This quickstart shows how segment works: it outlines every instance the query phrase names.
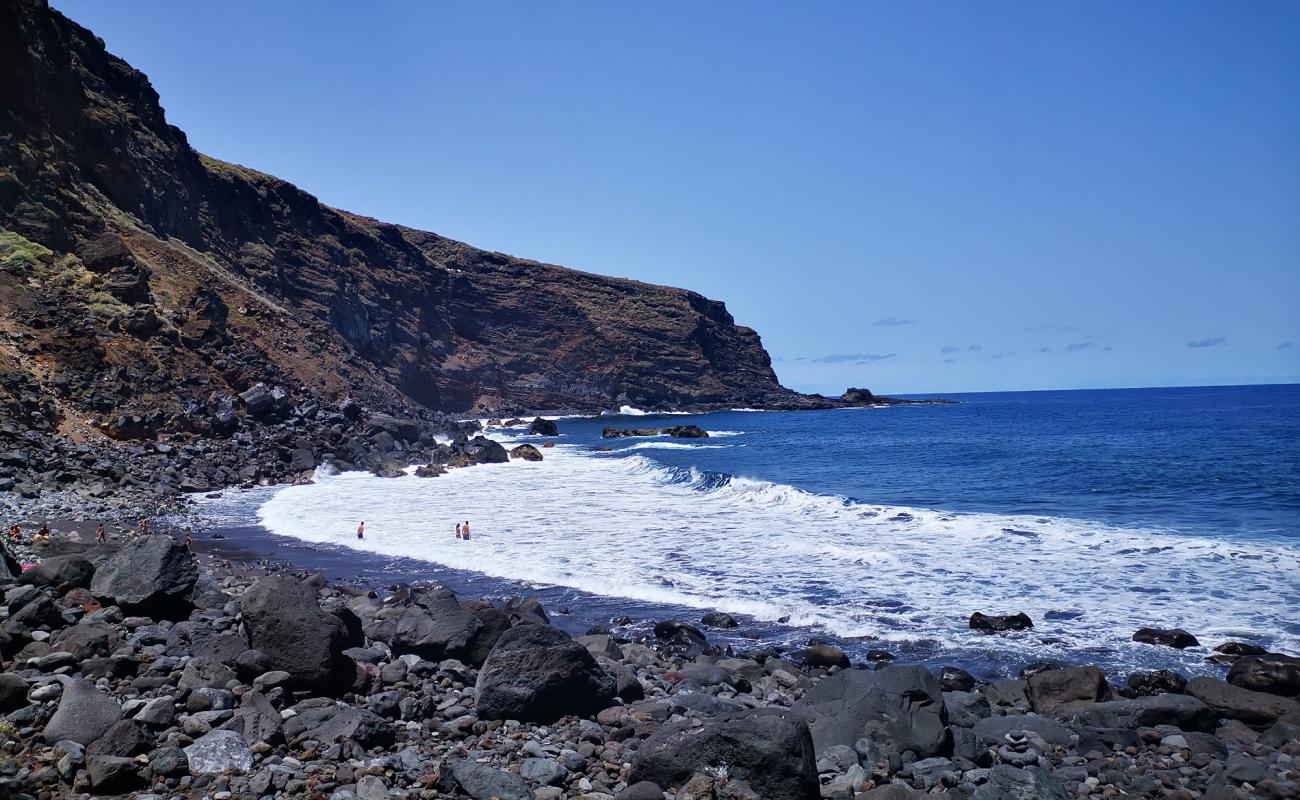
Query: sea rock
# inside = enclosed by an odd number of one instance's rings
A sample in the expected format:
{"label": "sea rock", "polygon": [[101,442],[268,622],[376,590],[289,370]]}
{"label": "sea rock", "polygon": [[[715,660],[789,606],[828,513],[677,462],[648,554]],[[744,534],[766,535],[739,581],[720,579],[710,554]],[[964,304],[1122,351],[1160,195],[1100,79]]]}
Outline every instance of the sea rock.
{"label": "sea rock", "polygon": [[527,461],[543,461],[543,454],[534,446],[530,444],[521,444],[510,450],[509,454],[511,458],[520,459]]}
{"label": "sea rock", "polygon": [[334,689],[355,677],[355,668],[342,652],[355,643],[344,622],[337,616],[321,609],[318,603],[316,589],[294,578],[272,575],[258,580],[240,600],[250,646],[264,653],[277,669],[288,672],[295,686],[320,690]]}
{"label": "sea rock", "polygon": [[1199,646],[1199,641],[1190,633],[1180,628],[1166,629],[1161,629],[1145,627],[1140,629],[1133,635],[1132,640],[1138,642],[1161,645],[1179,649],[1190,647]]}
{"label": "sea rock", "polygon": [[553,421],[537,417],[530,423],[529,428],[530,434],[545,436],[559,436],[558,425]]}
{"label": "sea rock", "polygon": [[1130,674],[1127,680],[1124,693],[1130,697],[1149,696],[1163,694],[1180,694],[1184,692],[1188,680],[1179,673],[1168,670],[1162,669],[1151,671],[1140,671]]}
{"label": "sea rock", "polygon": [[199,574],[193,556],[181,543],[165,535],[150,535],[131,539],[96,569],[89,590],[97,597],[122,607],[124,611],[169,619],[182,619],[189,614],[192,604],[188,598]]}
{"label": "sea rock", "polygon": [[57,710],[44,727],[42,736],[46,743],[52,744],[64,739],[87,745],[104,735],[122,716],[121,707],[115,700],[98,690],[92,683],[82,680],[66,680]]}
{"label": "sea rock", "polygon": [[969,625],[971,629],[987,632],[995,632],[1018,631],[1033,628],[1033,623],[1030,617],[1022,612],[1012,615],[986,615],[980,612],[975,612],[970,616]]}
{"label": "sea rock", "polygon": [[674,426],[661,429],[662,434],[675,438],[709,438],[708,432],[695,425],[684,425],[682,426]]}
{"label": "sea rock", "polygon": [[1094,666],[1048,670],[1034,675],[1028,679],[1028,694],[1031,706],[1037,713],[1068,718],[1087,705],[1110,699],[1110,691],[1106,679],[1100,670]]}
{"label": "sea rock", "polygon": [[1267,653],[1259,655],[1250,655],[1240,658],[1234,662],[1227,675],[1227,682],[1235,686],[1249,690],[1287,696],[1300,695],[1300,658],[1278,653]]}
{"label": "sea rock", "polygon": [[942,690],[946,692],[953,691],[963,691],[968,692],[973,690],[976,683],[975,679],[969,672],[954,666],[945,666],[941,668],[939,679]]}
{"label": "sea rock", "polygon": [[586,648],[571,639],[568,635],[549,625],[521,625],[503,633],[480,670],[476,687],[476,709],[482,719],[511,719],[551,722],[565,715],[590,715],[609,705],[615,694],[615,680],[599,666]]}
{"label": "sea rock", "polygon": [[758,796],[767,800],[811,800],[820,797],[813,740],[807,724],[800,715],[785,709],[765,708],[704,719],[699,725],[689,720],[666,723],[637,748],[627,780],[630,785],[647,780],[664,788],[684,786],[696,773],[719,774],[723,771],[732,778],[743,780]]}
{"label": "sea rock", "polygon": [[938,680],[925,668],[918,666],[888,666],[877,671],[851,670],[841,671],[813,686],[793,708],[807,721],[819,752],[832,745],[852,746],[864,736],[888,743],[900,753],[910,751],[922,758],[944,754],[951,745],[947,724],[947,714]]}
{"label": "sea rock", "polygon": [[1210,677],[1200,676],[1189,681],[1185,693],[1201,701],[1219,716],[1237,720],[1252,726],[1266,726],[1284,717],[1300,718],[1300,703],[1289,698],[1267,693],[1248,690]]}
{"label": "sea rock", "polygon": [[226,772],[246,772],[253,767],[253,755],[247,743],[242,736],[235,732],[227,730],[214,730],[205,734],[183,749],[191,772],[202,774],[220,774]]}
{"label": "sea rock", "polygon": [[832,645],[822,643],[810,645],[803,650],[801,662],[807,667],[828,669],[834,667],[846,669],[850,666],[850,661],[847,655],[839,648]]}
{"label": "sea rock", "polygon": [[701,624],[714,628],[727,629],[735,629],[739,624],[735,618],[725,612],[713,611],[702,616],[701,620]]}
{"label": "sea rock", "polygon": [[509,461],[509,454],[500,443],[482,436],[476,436],[468,441],[461,449],[461,454],[472,464],[498,463],[505,463]]}

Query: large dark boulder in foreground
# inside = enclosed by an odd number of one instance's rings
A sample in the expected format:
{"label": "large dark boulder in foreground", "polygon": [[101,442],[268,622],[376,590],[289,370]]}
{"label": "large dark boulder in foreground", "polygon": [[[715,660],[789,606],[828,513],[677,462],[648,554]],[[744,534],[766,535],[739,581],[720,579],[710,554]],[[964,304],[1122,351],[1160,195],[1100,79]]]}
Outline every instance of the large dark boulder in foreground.
{"label": "large dark boulder in foreground", "polygon": [[180,543],[166,535],[149,535],[130,540],[95,570],[90,586],[90,592],[100,599],[119,605],[128,612],[170,619],[181,619],[188,615],[192,607],[189,597],[199,574],[192,554]]}
{"label": "large dark boulder in foreground", "polygon": [[415,654],[426,660],[436,662],[450,657],[475,666],[481,665],[502,631],[509,626],[508,621],[499,621],[488,611],[478,614],[462,605],[451,590],[443,586],[433,586],[428,589],[410,589],[411,604],[393,616],[375,622],[369,629],[371,638],[387,643],[396,655]]}
{"label": "large dark boulder in foreground", "polygon": [[47,723],[42,733],[44,739],[49,745],[65,739],[87,745],[104,735],[110,728],[122,718],[121,708],[117,702],[107,695],[97,690],[93,683],[82,680],[65,680],[63,692],[57,710]]}
{"label": "large dark boulder in foreground", "polygon": [[938,680],[922,666],[890,666],[877,671],[848,670],[837,673],[812,687],[793,709],[808,721],[818,753],[833,745],[853,746],[859,738],[870,736],[895,748],[899,754],[910,750],[920,758],[946,754],[951,748],[951,739],[947,726],[947,714]]}
{"label": "large dark boulder in foreground", "polygon": [[339,617],[322,609],[318,603],[316,590],[303,581],[283,576],[269,576],[258,580],[243,596],[241,604],[250,647],[265,654],[277,670],[288,672],[295,686],[328,691],[355,677],[355,669],[342,652],[354,643],[346,625]]}
{"label": "large dark boulder in foreground", "polygon": [[1234,662],[1227,675],[1227,681],[1232,685],[1249,690],[1287,696],[1300,695],[1300,658],[1277,653],[1266,653],[1239,658]]}
{"label": "large dark boulder in foreground", "polygon": [[1199,642],[1196,637],[1187,631],[1179,628],[1168,629],[1146,628],[1139,629],[1131,639],[1136,642],[1161,645],[1179,649],[1190,647],[1199,646]]}
{"label": "large dark boulder in foreground", "polygon": [[1248,725],[1265,727],[1286,716],[1289,721],[1300,720],[1300,702],[1273,694],[1248,690],[1213,678],[1202,676],[1189,680],[1185,693],[1200,700],[1219,716],[1238,720]]}
{"label": "large dark boulder in foreground", "polygon": [[972,629],[987,632],[1000,632],[1024,630],[1033,628],[1033,623],[1030,617],[1022,612],[1012,615],[986,615],[980,612],[976,612],[971,615],[968,626]]}
{"label": "large dark boulder in foreground", "polygon": [[72,653],[80,662],[95,657],[105,657],[116,651],[121,644],[121,640],[115,628],[102,622],[84,620],[79,623],[55,634],[49,642],[55,649]]}
{"label": "large dark boulder in foreground", "polygon": [[803,718],[789,709],[766,708],[708,718],[698,728],[689,720],[665,724],[649,737],[636,752],[628,778],[629,785],[648,780],[663,788],[682,787],[697,771],[712,775],[723,769],[728,775],[742,780],[764,800],[812,800],[820,796],[813,739]]}
{"label": "large dark boulder in foreground", "polygon": [[615,680],[598,665],[587,649],[563,632],[549,625],[519,625],[503,634],[483,665],[478,677],[476,707],[480,718],[551,722],[565,715],[590,715],[608,706],[615,696]]}
{"label": "large dark boulder in foreground", "polygon": [[1028,695],[1033,710],[1040,714],[1068,717],[1087,706],[1110,698],[1110,691],[1106,680],[1100,669],[1094,666],[1048,670],[1034,675],[1028,679]]}
{"label": "large dark boulder in foreground", "polygon": [[94,572],[94,566],[84,555],[76,553],[45,558],[36,566],[24,572],[19,579],[19,583],[40,586],[46,586],[61,591],[79,587],[84,588],[89,586]]}

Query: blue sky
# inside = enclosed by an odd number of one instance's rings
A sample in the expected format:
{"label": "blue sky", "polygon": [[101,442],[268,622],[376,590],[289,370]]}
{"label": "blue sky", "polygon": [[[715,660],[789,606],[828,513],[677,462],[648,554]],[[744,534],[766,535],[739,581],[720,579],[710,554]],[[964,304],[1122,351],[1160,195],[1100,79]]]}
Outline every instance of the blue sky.
{"label": "blue sky", "polygon": [[437,232],[486,248],[602,273],[687,287],[726,301],[737,320],[760,331],[783,381],[796,388],[837,393],[850,384],[906,392],[1300,381],[1300,2],[1177,2],[461,3],[180,3],[151,0],[54,0],[54,5],[104,38],[110,49],[150,75],[169,117],[201,151],[290,179],[330,205]]}

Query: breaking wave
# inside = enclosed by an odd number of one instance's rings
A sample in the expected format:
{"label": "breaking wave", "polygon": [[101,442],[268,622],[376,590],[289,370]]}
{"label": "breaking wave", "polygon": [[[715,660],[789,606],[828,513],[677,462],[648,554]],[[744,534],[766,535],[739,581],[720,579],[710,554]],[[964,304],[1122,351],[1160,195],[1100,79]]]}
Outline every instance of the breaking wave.
{"label": "breaking wave", "polygon": [[[1195,631],[1208,646],[1233,637],[1293,651],[1300,645],[1300,552],[1291,546],[1229,541],[1053,517],[948,512],[925,508],[879,505],[809,492],[778,483],[660,464],[630,450],[719,446],[645,441],[612,454],[596,454],[568,444],[551,448],[542,463],[519,461],[454,470],[437,479],[382,479],[360,474],[319,475],[315,484],[280,489],[257,510],[262,524],[276,534],[442,564],[452,568],[642,601],[717,609],[849,637],[898,641],[934,640],[957,647],[987,646],[988,639],[968,629],[969,614],[1027,612],[1037,625],[1031,634],[999,639],[999,645],[1041,656],[1043,637],[1059,638],[1066,649],[1088,648],[1094,662],[1139,663],[1151,647],[1129,641],[1140,626],[1180,626]],[[1161,659],[1181,659],[1189,669],[1201,668],[1204,651],[1162,652]],[[453,538],[455,521],[471,519],[476,538],[466,543]],[[358,542],[352,534],[359,519],[367,521],[367,539]]]}

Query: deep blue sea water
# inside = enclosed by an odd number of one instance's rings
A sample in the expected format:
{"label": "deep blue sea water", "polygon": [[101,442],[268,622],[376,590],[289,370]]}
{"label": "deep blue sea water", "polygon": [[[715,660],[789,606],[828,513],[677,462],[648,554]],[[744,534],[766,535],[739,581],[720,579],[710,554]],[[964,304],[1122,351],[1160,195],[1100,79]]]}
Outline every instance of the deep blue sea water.
{"label": "deep blue sea water", "polygon": [[[633,634],[665,615],[688,619],[715,607],[739,616],[742,628],[717,636],[741,648],[830,638],[856,653],[887,648],[902,660],[957,663],[994,675],[1035,659],[1098,663],[1115,673],[1142,665],[1207,671],[1208,648],[1233,638],[1293,652],[1300,646],[1300,385],[950,395],[959,403],[808,412],[733,411],[698,415],[622,415],[559,419],[561,434],[543,462],[474,467],[433,479],[322,475],[314,485],[248,493],[219,501],[211,509],[232,526],[257,518],[276,541],[313,550],[331,564],[378,579],[436,578],[473,594],[538,593],[550,607],[573,610],[562,622],[573,631],[623,613],[638,618]],[[693,423],[711,432],[708,439],[600,439],[602,427],[652,427]],[[1131,642],[1132,632],[1143,625],[1186,627],[1205,646],[1181,652]],[[993,637],[968,630],[971,612],[1030,614],[1034,631]],[[454,522],[469,518],[475,533],[470,543],[453,539]],[[491,434],[509,442],[542,441],[517,429]],[[368,538],[359,543],[351,533],[364,517]]]}

